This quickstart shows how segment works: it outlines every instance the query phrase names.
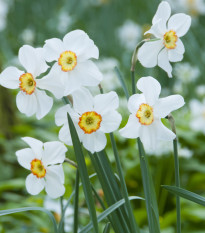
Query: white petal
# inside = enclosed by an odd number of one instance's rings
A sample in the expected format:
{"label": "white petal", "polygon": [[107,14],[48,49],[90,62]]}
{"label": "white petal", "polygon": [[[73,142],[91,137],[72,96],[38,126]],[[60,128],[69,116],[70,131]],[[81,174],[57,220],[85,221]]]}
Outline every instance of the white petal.
{"label": "white petal", "polygon": [[139,136],[145,148],[146,151],[146,149],[150,149],[155,150],[156,149],[157,141],[157,136],[156,138],[157,133],[156,126],[155,128],[153,123],[150,125],[142,125],[140,129],[140,134]]}
{"label": "white petal", "polygon": [[42,159],[43,147],[43,143],[41,141],[34,138],[28,137],[23,137],[22,140],[28,144],[31,148],[35,156],[35,158],[42,160],[40,159]]}
{"label": "white petal", "polygon": [[183,54],[179,54],[176,50],[177,49],[170,49],[172,50],[168,50],[168,57],[169,61],[173,62],[177,62],[182,60],[183,58]]}
{"label": "white petal", "polygon": [[27,115],[28,116],[32,116],[35,112],[36,114],[37,108],[37,102],[36,95],[34,93],[30,95],[28,95],[25,93],[21,91],[17,94],[16,101],[17,107],[19,110],[21,112]]}
{"label": "white petal", "polygon": [[129,138],[134,138],[132,139],[139,137],[139,133],[141,125],[139,122],[138,118],[134,115],[136,114],[131,114],[129,117],[128,121],[125,127],[120,130],[119,129],[119,133],[120,133],[122,137]]}
{"label": "white petal", "polygon": [[5,69],[0,75],[0,85],[4,86],[4,87],[12,89],[16,89],[19,88],[19,82],[20,84],[19,80],[20,76],[25,72],[21,71],[15,67],[9,67]]}
{"label": "white petal", "polygon": [[180,37],[181,37],[185,35],[189,29],[191,25],[191,17],[185,14],[181,13],[177,14],[176,14],[171,17],[168,22],[168,29],[170,30],[174,30],[179,38]]}
{"label": "white petal", "polygon": [[140,62],[144,67],[148,67],[149,68],[153,67],[157,65],[157,58],[160,51],[164,46],[161,40],[156,40],[158,41],[147,42],[143,44],[140,48],[138,52],[138,58]]}
{"label": "white petal", "polygon": [[72,93],[73,101],[73,107],[76,112],[80,114],[82,114],[89,111],[93,111],[93,105],[94,103],[93,98],[89,90],[85,88],[80,88],[82,89],[77,90]]}
{"label": "white petal", "polygon": [[94,58],[98,59],[99,55],[99,51],[97,47],[94,43],[84,31],[80,30],[75,30],[71,32],[67,33],[63,39],[64,46],[68,49],[76,53],[77,54],[77,58],[79,61],[83,61],[88,59],[90,58]]}
{"label": "white petal", "polygon": [[108,112],[102,116],[102,121],[100,126],[100,130],[105,133],[109,133],[114,131],[117,130],[121,122],[122,118],[122,116],[116,111],[112,111]]}
{"label": "white petal", "polygon": [[36,195],[40,193],[43,189],[45,185],[45,181],[44,178],[37,178],[35,175],[31,174],[27,176],[26,181],[26,188],[29,194],[30,193],[32,195]]}
{"label": "white petal", "polygon": [[146,103],[145,97],[144,94],[135,94],[131,96],[130,97],[128,101],[128,108],[131,113],[136,114],[139,108],[142,103]]}
{"label": "white petal", "polygon": [[30,170],[31,166],[31,162],[34,158],[35,160],[35,155],[31,149],[29,148],[25,148],[27,149],[24,149],[16,151],[17,161],[18,159],[19,164],[23,167],[29,170]]}
{"label": "white petal", "polygon": [[94,63],[93,61],[87,60],[87,61],[79,63],[76,67],[72,72],[72,76],[75,76],[75,79],[77,79],[79,83],[79,85],[86,86],[96,86],[102,81],[103,77],[102,73],[100,72],[98,68]]}
{"label": "white petal", "polygon": [[70,130],[67,122],[60,130],[59,133],[59,140],[63,142],[67,145],[71,145],[70,146],[72,145],[72,141],[70,133]]}
{"label": "white petal", "polygon": [[150,76],[146,77],[143,77],[139,79],[137,83],[137,87],[143,94],[145,96],[146,102],[147,103],[152,106],[158,99],[159,97],[160,91],[161,93],[161,88],[160,84],[157,80]]}
{"label": "white petal", "polygon": [[61,53],[65,51],[65,48],[63,47],[63,43],[60,39],[56,38],[51,38],[53,39],[46,40],[45,43],[44,48],[43,46],[44,51],[44,55],[47,62],[57,61],[60,56]]}
{"label": "white petal", "polygon": [[166,29],[165,25],[166,27],[166,23],[161,19],[159,20],[154,24],[153,24],[149,30],[144,33],[144,35],[149,34],[149,33],[154,35],[157,38],[163,38],[164,33],[165,34]]}
{"label": "white petal", "polygon": [[42,118],[51,110],[53,103],[53,99],[47,95],[45,91],[41,91],[37,89],[36,89],[35,93],[37,102],[37,105],[36,116],[38,120]]}
{"label": "white petal", "polygon": [[80,88],[81,88],[82,84],[81,86],[80,78],[78,74],[78,71],[77,73],[73,72],[74,70],[73,71],[65,73],[66,72],[60,72],[64,74],[61,75],[61,80],[63,79],[64,84],[65,88],[64,95],[65,96],[72,94],[72,93]]}
{"label": "white petal", "polygon": [[71,108],[69,104],[68,104],[64,106],[59,108],[57,111],[55,115],[55,122],[57,126],[60,126],[68,122],[67,115],[67,113],[72,114],[74,114],[74,112],[72,108]]}
{"label": "white petal", "polygon": [[166,49],[165,48],[159,53],[158,58],[158,66],[162,68],[162,69],[166,71],[169,77],[172,77],[172,67],[169,62],[168,58],[168,54]]}
{"label": "white petal", "polygon": [[160,19],[161,19],[166,22],[169,18],[171,14],[171,8],[168,2],[164,1],[162,1],[159,5],[157,11],[152,20],[153,25],[154,24]]}
{"label": "white petal", "polygon": [[52,198],[57,198],[61,196],[65,193],[65,188],[62,182],[62,176],[61,178],[62,170],[60,173],[56,173],[58,172],[50,167],[53,167],[51,166],[47,168],[46,177],[45,189],[48,195]]}
{"label": "white petal", "polygon": [[176,43],[176,48],[173,50],[175,50],[180,54],[184,54],[185,50],[184,46],[180,38],[179,37]]}
{"label": "white petal", "polygon": [[42,161],[45,166],[53,164],[62,163],[64,162],[65,158],[65,154],[67,150],[63,143],[56,141],[51,141],[53,142],[48,142],[44,143],[44,153],[43,151]]}
{"label": "white petal", "polygon": [[42,73],[43,73],[48,69],[48,65],[46,63],[44,59],[43,49],[42,48],[38,48],[36,49],[28,45],[25,45],[21,47],[19,51],[19,60],[20,62],[26,70],[28,72],[35,76],[34,77],[38,76]]}
{"label": "white petal", "polygon": [[116,110],[119,106],[119,99],[117,93],[113,91],[110,92],[105,94],[100,94],[95,96],[94,99],[94,109],[97,113],[104,114],[110,111]]}
{"label": "white petal", "polygon": [[171,130],[164,126],[164,124],[160,121],[162,120],[158,120],[154,122],[156,126],[157,139],[159,140],[166,141],[171,141],[175,139],[176,137],[176,136]]}
{"label": "white petal", "polygon": [[58,99],[62,98],[64,95],[64,91],[65,87],[61,81],[59,79],[59,73],[58,68],[57,70],[55,66],[53,66],[48,74],[44,77],[40,79],[36,79],[37,87],[41,88],[42,89],[50,91],[54,96]]}
{"label": "white petal", "polygon": [[49,173],[56,174],[54,175],[60,178],[60,182],[63,183],[64,183],[65,179],[63,168],[62,164],[58,164],[60,165],[55,165],[49,166],[48,165],[47,170]]}
{"label": "white petal", "polygon": [[185,104],[184,99],[181,95],[172,95],[164,98],[160,98],[156,103],[153,108],[154,108],[154,116],[156,116],[160,118],[164,118],[165,117],[170,113],[175,110],[179,109],[180,108]]}
{"label": "white petal", "polygon": [[99,130],[90,134],[84,134],[82,140],[83,146],[92,153],[101,151],[102,150],[105,148],[107,141],[105,134],[102,132],[100,132]]}

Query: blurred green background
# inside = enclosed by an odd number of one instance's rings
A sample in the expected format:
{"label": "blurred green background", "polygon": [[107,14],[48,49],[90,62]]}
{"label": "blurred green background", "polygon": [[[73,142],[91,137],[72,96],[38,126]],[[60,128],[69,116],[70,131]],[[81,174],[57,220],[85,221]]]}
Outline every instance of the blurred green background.
{"label": "blurred green background", "polygon": [[[107,91],[116,90],[121,97],[120,110],[123,116],[122,127],[127,121],[129,112],[126,107],[126,101],[114,70],[115,65],[119,67],[125,78],[131,93],[130,64],[131,57],[136,44],[144,38],[143,33],[150,27],[152,18],[160,1],[156,0],[35,0],[0,0],[0,71],[11,65],[21,68],[18,62],[18,49],[25,44],[29,44],[35,47],[42,47],[45,40],[55,37],[62,39],[67,32],[76,29],[81,29],[88,33],[100,50],[100,59],[96,62],[104,75],[102,86]],[[174,113],[180,145],[179,146],[181,185],[184,188],[201,195],[205,195],[205,106],[203,102],[205,95],[204,75],[205,71],[205,9],[205,2],[184,0],[169,0],[173,7],[173,12],[184,12],[192,15],[192,27],[186,36],[182,39],[186,50],[184,59],[181,63],[173,64],[173,78],[169,79],[164,71],[158,68],[146,69],[137,63],[136,72],[137,78],[150,75],[158,79],[162,86],[162,96],[179,93],[184,96],[186,104],[182,109]],[[53,203],[45,204],[46,194],[42,192],[36,196],[32,196],[27,193],[25,187],[25,178],[29,173],[17,163],[15,151],[24,148],[25,144],[21,141],[21,137],[28,136],[34,137],[44,142],[58,139],[59,128],[54,124],[54,115],[58,107],[62,105],[61,101],[56,101],[52,110],[46,117],[39,121],[34,117],[27,118],[17,110],[15,102],[16,90],[9,90],[0,86],[0,210],[29,206],[45,206],[55,212],[58,219],[58,210],[53,207]],[[174,233],[176,216],[175,205],[175,197],[161,188],[161,184],[174,185],[174,163],[171,143],[165,143],[159,146],[157,152],[149,152],[149,158],[159,206],[161,228],[163,233]],[[127,140],[120,137],[116,131],[116,137],[129,193],[131,195],[144,196],[143,191],[138,153],[135,140]],[[38,212],[26,212],[0,217],[0,233],[27,233],[52,232],[51,223],[47,216]],[[205,208],[182,199],[181,203],[182,209],[182,232],[191,233],[200,233],[205,232]],[[140,201],[133,202],[136,219],[142,229],[147,230],[147,219],[144,202]],[[75,181],[75,169],[65,163],[64,168],[66,179],[66,192],[64,198],[67,200],[73,189]],[[79,216],[81,227],[90,221],[82,190],[80,196],[80,204],[81,208]],[[110,143],[108,138],[107,152],[113,164],[113,169],[116,170]],[[90,175],[94,172],[90,159],[85,157]],[[97,179],[93,177],[92,181],[99,193],[103,196]],[[66,223],[72,227],[72,206]],[[76,160],[70,147],[66,157]],[[193,98],[198,100],[199,110],[194,109]],[[96,200],[97,211],[102,211]],[[99,93],[97,88],[92,92]]]}

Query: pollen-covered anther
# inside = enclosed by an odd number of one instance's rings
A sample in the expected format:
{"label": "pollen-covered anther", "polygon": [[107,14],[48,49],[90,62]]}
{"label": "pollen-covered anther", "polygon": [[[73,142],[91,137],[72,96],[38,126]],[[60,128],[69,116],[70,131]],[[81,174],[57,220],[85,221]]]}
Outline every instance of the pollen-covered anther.
{"label": "pollen-covered anther", "polygon": [[20,82],[19,87],[21,90],[27,94],[31,95],[35,90],[36,85],[36,81],[34,79],[32,74],[30,73],[26,73],[22,75],[21,75],[19,79]]}
{"label": "pollen-covered anther", "polygon": [[170,49],[174,49],[176,47],[176,43],[178,39],[178,38],[175,31],[171,30],[169,31],[164,34],[164,44],[166,48]]}
{"label": "pollen-covered anther", "polygon": [[102,116],[94,111],[90,111],[92,112],[87,112],[83,113],[79,119],[79,120],[78,124],[81,129],[87,134],[90,134],[96,131],[100,128],[100,125],[102,120]]}
{"label": "pollen-covered anther", "polygon": [[61,66],[61,70],[65,72],[73,70],[77,64],[77,57],[75,53],[71,51],[66,51],[62,53],[61,54],[58,60],[58,64]]}
{"label": "pollen-covered anther", "polygon": [[136,114],[136,116],[139,120],[140,123],[144,125],[148,125],[152,124],[153,120],[154,122],[153,108],[147,104],[141,104]]}
{"label": "pollen-covered anther", "polygon": [[43,164],[42,165],[42,161],[38,159],[35,159],[31,161],[31,171],[33,174],[34,175],[38,178],[42,178],[45,177],[46,174],[46,170]]}

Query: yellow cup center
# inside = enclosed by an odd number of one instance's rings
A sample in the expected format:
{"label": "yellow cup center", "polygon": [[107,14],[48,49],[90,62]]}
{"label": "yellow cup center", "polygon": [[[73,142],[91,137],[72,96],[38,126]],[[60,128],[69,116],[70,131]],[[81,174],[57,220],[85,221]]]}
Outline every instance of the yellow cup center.
{"label": "yellow cup center", "polygon": [[152,124],[153,120],[154,122],[153,108],[147,104],[141,104],[136,114],[136,116],[139,120],[139,122],[143,125],[148,125]]}
{"label": "yellow cup center", "polygon": [[178,38],[175,31],[171,30],[169,31],[164,34],[164,44],[166,48],[170,49],[174,49],[176,47],[176,43],[178,39]]}
{"label": "yellow cup center", "polygon": [[77,57],[75,53],[71,51],[66,51],[62,53],[61,54],[58,60],[58,64],[61,66],[61,70],[65,72],[67,72],[73,70],[77,64]]}
{"label": "yellow cup center", "polygon": [[32,74],[30,73],[26,73],[22,75],[21,75],[19,79],[20,83],[19,86],[21,90],[21,91],[25,92],[25,93],[30,95],[35,91],[36,83],[34,79]]}
{"label": "yellow cup center", "polygon": [[43,164],[42,165],[42,161],[38,159],[35,159],[31,161],[31,171],[33,174],[34,175],[38,178],[42,178],[45,177],[46,174],[46,170]]}
{"label": "yellow cup center", "polygon": [[79,120],[78,124],[81,129],[87,134],[90,134],[96,131],[100,128],[100,126],[102,119],[101,115],[95,112],[96,111],[90,111],[92,112],[87,112],[83,113],[79,119]]}

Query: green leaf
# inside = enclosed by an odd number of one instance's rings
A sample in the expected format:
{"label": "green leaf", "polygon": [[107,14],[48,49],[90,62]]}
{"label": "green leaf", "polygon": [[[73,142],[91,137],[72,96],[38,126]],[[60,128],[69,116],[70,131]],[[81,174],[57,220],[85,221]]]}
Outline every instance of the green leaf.
{"label": "green leaf", "polygon": [[115,67],[114,69],[120,82],[124,92],[127,99],[129,99],[129,93],[126,85],[123,77],[121,73],[118,68],[119,67]]}
{"label": "green leaf", "polygon": [[90,216],[92,220],[95,232],[98,233],[98,227],[96,214],[94,200],[92,194],[91,186],[90,183],[87,169],[83,153],[79,139],[75,127],[69,114],[67,114],[70,131],[73,144],[73,146],[80,175],[82,182],[84,192],[87,205],[89,210]]}
{"label": "green leaf", "polygon": [[163,189],[164,188],[170,192],[174,194],[184,198],[201,205],[204,206],[205,206],[205,198],[197,194],[181,188],[174,186],[172,186],[162,185]]}
{"label": "green leaf", "polygon": [[103,231],[103,233],[109,233],[110,231],[110,223],[108,222],[105,227]]}
{"label": "green leaf", "polygon": [[0,216],[2,216],[14,213],[29,211],[36,210],[44,212],[48,215],[53,223],[54,228],[54,232],[57,233],[58,233],[57,226],[55,219],[52,213],[49,211],[41,207],[23,207],[25,208],[20,208],[14,209],[4,210],[0,211]]}
{"label": "green leaf", "polygon": [[78,168],[76,172],[75,188],[75,192],[74,207],[74,220],[73,229],[73,233],[77,233],[78,231],[78,208],[79,192],[79,173]]}
{"label": "green leaf", "polygon": [[[98,223],[105,219],[105,218],[115,210],[125,203],[125,200],[123,199],[119,201],[114,204],[108,208],[102,213],[97,217],[97,219]],[[90,232],[90,231],[93,227],[93,225],[94,224],[90,223],[79,232],[81,233],[85,233]],[[144,200],[143,198],[135,196],[131,196],[130,198],[129,196],[129,200],[140,199],[140,200]]]}

